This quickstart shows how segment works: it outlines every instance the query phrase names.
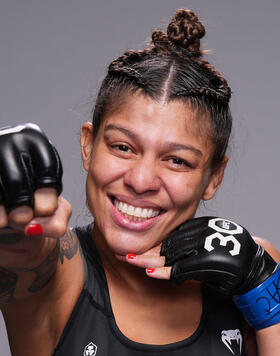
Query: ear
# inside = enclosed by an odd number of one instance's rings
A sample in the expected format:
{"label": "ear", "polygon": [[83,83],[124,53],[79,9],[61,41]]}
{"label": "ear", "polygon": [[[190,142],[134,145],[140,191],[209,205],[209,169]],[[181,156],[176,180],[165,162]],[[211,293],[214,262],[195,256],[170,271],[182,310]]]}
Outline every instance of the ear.
{"label": "ear", "polygon": [[205,200],[209,200],[214,197],[215,194],[222,182],[224,176],[224,172],[228,162],[228,157],[225,157],[222,163],[211,175],[207,185],[202,195],[202,199]]}
{"label": "ear", "polygon": [[93,143],[94,139],[93,138],[93,127],[91,123],[87,122],[83,124],[80,139],[81,151],[83,162],[83,166],[86,171],[88,171],[89,170],[91,155],[93,147]]}

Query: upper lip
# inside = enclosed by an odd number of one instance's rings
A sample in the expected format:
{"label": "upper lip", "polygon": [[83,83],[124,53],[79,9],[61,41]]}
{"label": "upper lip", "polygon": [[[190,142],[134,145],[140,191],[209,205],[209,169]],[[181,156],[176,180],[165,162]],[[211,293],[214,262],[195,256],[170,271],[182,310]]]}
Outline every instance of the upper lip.
{"label": "upper lip", "polygon": [[133,206],[137,207],[146,208],[150,208],[154,209],[163,210],[163,208],[157,204],[146,200],[138,199],[131,197],[119,194],[110,194],[110,196],[118,200],[126,203]]}

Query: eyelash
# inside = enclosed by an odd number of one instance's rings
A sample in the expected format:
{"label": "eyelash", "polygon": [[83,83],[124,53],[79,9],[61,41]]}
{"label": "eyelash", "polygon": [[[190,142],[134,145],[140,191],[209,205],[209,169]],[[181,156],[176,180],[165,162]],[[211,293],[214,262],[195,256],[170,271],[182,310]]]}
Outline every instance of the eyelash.
{"label": "eyelash", "polygon": [[[189,164],[190,163],[180,158],[175,157],[171,157],[173,158],[170,158],[173,162],[172,162],[174,165],[179,166],[184,166],[189,168],[192,166]],[[177,161],[177,163],[174,162],[175,161]],[[178,161],[180,162],[182,163],[178,163]]]}
{"label": "eyelash", "polygon": [[[173,165],[174,165],[178,167],[183,167],[191,168],[191,164],[188,162],[180,158],[176,157],[171,157],[167,160],[171,160]],[[115,149],[121,152],[127,153],[130,151],[132,151],[130,147],[125,144],[118,144],[116,145],[111,145],[111,148],[114,149]],[[175,162],[176,160],[177,162],[177,163]],[[181,163],[178,163],[179,162]]]}
{"label": "eyelash", "polygon": [[[111,148],[116,149],[122,152],[128,152],[128,150],[131,150],[127,145],[123,144],[119,144],[115,145],[111,145]],[[125,150],[120,149],[120,147],[125,148]]]}

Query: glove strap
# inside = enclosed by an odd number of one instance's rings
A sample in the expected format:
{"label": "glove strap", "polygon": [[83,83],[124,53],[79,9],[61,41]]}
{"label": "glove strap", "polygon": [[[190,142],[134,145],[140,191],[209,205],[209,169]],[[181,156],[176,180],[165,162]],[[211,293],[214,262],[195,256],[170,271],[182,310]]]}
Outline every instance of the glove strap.
{"label": "glove strap", "polygon": [[278,264],[275,272],[266,280],[261,284],[255,288],[241,295],[234,295],[233,300],[244,316],[247,320],[250,325],[257,330],[263,329],[276,324],[280,322],[280,265]]}

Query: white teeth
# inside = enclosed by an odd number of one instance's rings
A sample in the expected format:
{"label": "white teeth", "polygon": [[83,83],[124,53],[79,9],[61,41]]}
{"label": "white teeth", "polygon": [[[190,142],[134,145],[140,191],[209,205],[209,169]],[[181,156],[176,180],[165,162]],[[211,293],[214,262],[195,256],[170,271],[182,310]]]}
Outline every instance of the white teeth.
{"label": "white teeth", "polygon": [[129,215],[134,215],[134,212],[135,208],[133,206],[129,205],[127,209],[127,212],[125,212]]}
{"label": "white teeth", "polygon": [[147,218],[147,217],[148,213],[147,215],[148,211],[147,209],[143,209],[142,212],[142,216],[143,218]]}
{"label": "white teeth", "polygon": [[157,212],[153,211],[152,216],[153,217],[155,217],[157,214]]}
{"label": "white teeth", "polygon": [[125,213],[127,212],[127,204],[123,203],[122,204],[122,208],[120,208],[121,211]]}
{"label": "white teeth", "polygon": [[151,209],[136,207],[127,204],[122,202],[115,199],[114,202],[115,207],[120,211],[126,216],[132,220],[136,222],[138,221],[142,221],[147,218],[155,217],[155,216],[159,215],[160,211],[161,210],[155,209]]}
{"label": "white teeth", "polygon": [[134,215],[137,217],[141,217],[141,208],[137,207],[135,210]]}

